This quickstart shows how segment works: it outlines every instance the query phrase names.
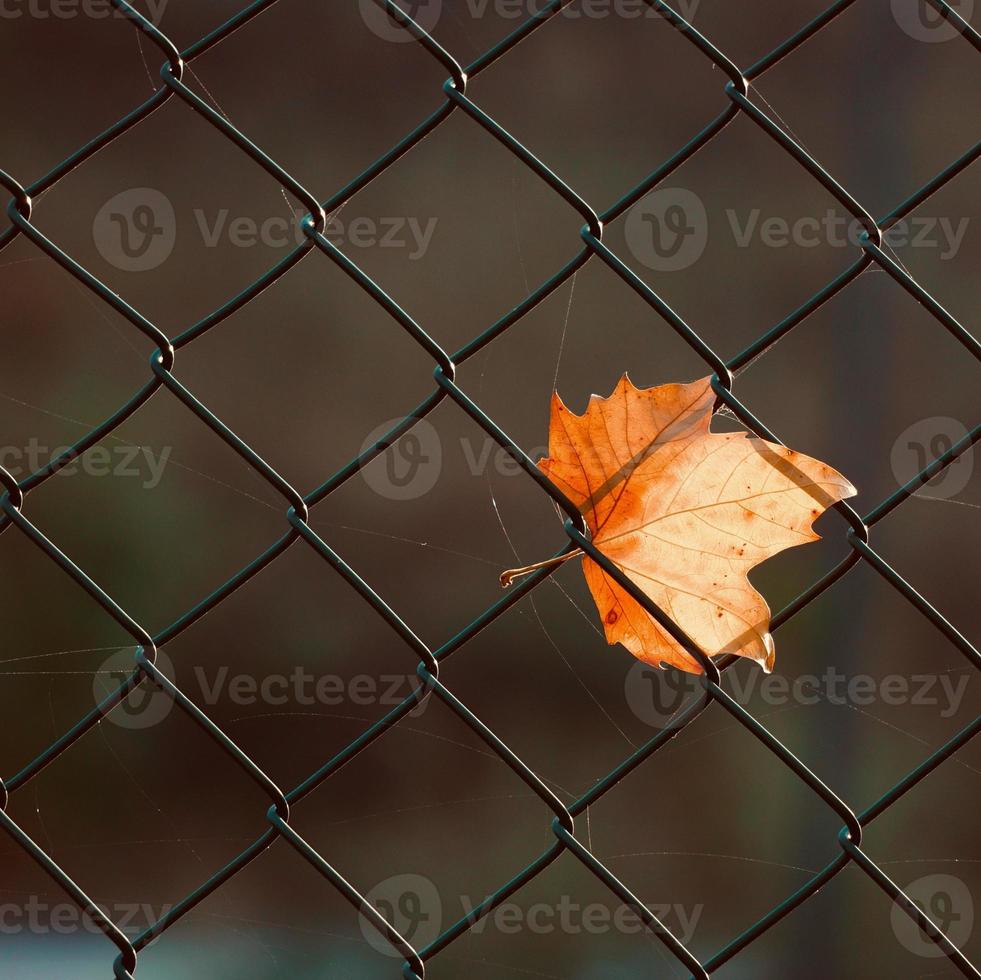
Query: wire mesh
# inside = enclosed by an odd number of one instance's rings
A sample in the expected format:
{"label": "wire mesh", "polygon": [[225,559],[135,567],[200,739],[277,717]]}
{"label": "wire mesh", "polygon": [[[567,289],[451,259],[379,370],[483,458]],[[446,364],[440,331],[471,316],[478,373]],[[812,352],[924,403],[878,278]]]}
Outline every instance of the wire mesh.
{"label": "wire mesh", "polygon": [[[281,838],[291,846],[385,937],[403,959],[402,975],[422,980],[427,963],[567,851],[635,912],[692,977],[707,978],[852,864],[861,870],[918,925],[964,976],[981,977],[981,972],[865,851],[865,828],[959,750],[981,729],[981,717],[968,724],[870,806],[858,814],[798,757],[721,687],[722,674],[737,658],[708,659],[681,629],[590,543],[582,517],[523,451],[456,382],[456,368],[520,321],[595,256],[674,329],[711,370],[718,408],[726,408],[754,433],[776,443],[779,439],[734,393],[734,376],[873,265],[884,271],[958,341],[967,356],[981,362],[980,343],[883,248],[883,234],[981,156],[981,141],[888,213],[876,219],[776,120],[753,101],[753,83],[857,2],[839,0],[747,69],[740,68],[663,0],[644,1],[726,76],[724,109],[700,133],[604,212],[598,211],[468,96],[469,83],[574,0],[553,0],[465,68],[395,0],[376,2],[448,72],[442,105],[347,185],[323,202],[188,87],[183,76],[188,66],[278,0],[258,0],[183,51],[126,0],[111,2],[164,55],[161,89],[46,175],[26,186],[0,170],[0,181],[13,197],[7,210],[13,225],[0,236],[0,250],[22,235],[154,343],[149,379],[129,400],[74,445],[20,481],[3,469],[0,533],[16,528],[82,587],[138,644],[134,670],[121,685],[18,772],[0,782],[0,825],[42,867],[117,948],[112,974],[120,980],[135,977],[139,952]],[[309,512],[448,398],[512,456],[565,513],[566,553],[581,547],[705,667],[704,694],[688,705],[676,724],[651,738],[570,805],[562,804],[538,775],[439,679],[443,662],[549,577],[551,568],[532,574],[441,646],[433,650],[310,525]],[[715,701],[800,779],[842,821],[837,853],[818,874],[703,962],[576,836],[575,819],[670,741],[711,703]],[[262,168],[305,208],[302,243],[246,289],[172,339],[49,239],[32,221],[32,200],[176,96]],[[131,940],[46,851],[6,813],[8,800],[141,685],[157,685],[247,773],[269,799],[268,828],[252,844]],[[424,948],[417,949],[289,823],[292,809],[431,696],[445,704],[512,770],[552,813],[552,845]],[[158,651],[301,540],[323,559],[385,620],[418,660],[418,685],[413,693],[298,785],[284,791],[156,665]],[[287,529],[274,544],[156,636],[149,633],[23,513],[27,495],[131,417],[163,387],[255,469],[284,502]],[[434,391],[388,433],[311,492],[302,495],[174,376],[176,353],[248,303],[316,250],[368,293],[433,361]],[[862,227],[856,258],[848,268],[728,362],[604,243],[604,230],[741,115],[745,115],[844,207]],[[464,114],[499,142],[582,217],[581,245],[576,255],[511,310],[456,352],[448,353],[394,299],[325,235],[328,217],[456,112]],[[842,502],[835,508],[847,524],[848,555],[771,619],[775,631],[862,561],[872,568],[958,649],[973,669],[981,668],[981,656],[968,640],[874,549],[869,531],[981,439],[980,424],[864,516]],[[943,0],[923,0],[958,31],[965,42],[981,53],[981,35]]]}

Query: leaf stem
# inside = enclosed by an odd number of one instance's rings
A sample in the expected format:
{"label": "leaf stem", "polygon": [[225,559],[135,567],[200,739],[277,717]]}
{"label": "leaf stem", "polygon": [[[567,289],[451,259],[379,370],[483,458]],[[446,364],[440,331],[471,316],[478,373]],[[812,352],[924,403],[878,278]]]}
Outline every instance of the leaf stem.
{"label": "leaf stem", "polygon": [[507,570],[500,574],[500,580],[502,588],[508,588],[515,580],[540,569],[556,567],[575,557],[580,556],[584,553],[580,547],[572,552],[519,568]]}

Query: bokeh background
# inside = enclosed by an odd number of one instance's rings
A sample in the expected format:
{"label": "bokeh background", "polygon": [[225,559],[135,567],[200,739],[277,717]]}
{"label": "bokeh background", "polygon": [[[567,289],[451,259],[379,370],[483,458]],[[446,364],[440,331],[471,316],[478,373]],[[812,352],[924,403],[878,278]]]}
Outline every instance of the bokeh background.
{"label": "bokeh background", "polygon": [[[836,856],[840,820],[736,722],[714,705],[579,820],[579,836],[705,960]],[[290,219],[294,205],[271,178],[176,97],[35,201],[34,223],[171,337],[219,306],[286,255],[287,245],[249,239],[250,222]],[[424,943],[515,874],[552,842],[547,809],[449,710],[432,700],[295,808],[292,824],[358,888],[392,904],[410,936]],[[117,711],[12,797],[7,811],[93,896],[136,930],[157,917],[263,833],[267,802],[244,774],[182,713],[152,705]],[[284,788],[297,784],[380,717],[409,686],[416,657],[329,567],[301,542],[165,648],[177,682]],[[385,312],[316,251],[265,293],[178,354],[175,376],[304,494],[356,456],[371,435],[432,392],[432,363]],[[24,512],[152,634],[163,629],[270,545],[285,529],[283,501],[189,411],[163,390],[102,444],[111,466],[80,466],[29,494]],[[335,241],[449,351],[496,321],[577,253],[581,218],[462,111],[345,205]],[[978,419],[978,363],[885,273],[869,270],[739,375],[738,396],[790,446],[827,461],[852,478],[864,514]],[[500,597],[499,571],[553,554],[565,540],[549,499],[448,399],[417,438],[380,459],[314,509],[310,523],[433,648]],[[733,667],[729,689],[855,810],[863,809],[978,714],[980,685],[960,652],[864,563],[778,631],[776,673],[791,682],[828,672],[861,682],[856,696],[768,694],[755,664]],[[724,76],[662,20],[575,3],[473,82],[469,95],[600,211],[682,147],[725,106]],[[324,201],[441,104],[444,72],[418,45],[389,40],[358,4],[282,0],[191,66],[188,84]],[[883,215],[973,145],[981,108],[981,60],[963,38],[939,39],[901,2],[861,0],[758,82],[756,96],[873,215]],[[664,720],[626,650],[606,647],[579,568],[572,562],[453,656],[442,680],[568,802],[656,733]],[[604,240],[725,358],[743,349],[855,260],[853,246],[737,242],[732,223],[823,217],[834,199],[742,115],[663,185],[695,194],[706,210],[704,252],[686,268],[665,272],[646,266],[618,220]],[[69,445],[125,401],[149,376],[150,343],[21,236],[0,257],[5,342],[0,374],[4,462],[20,478],[28,450]],[[574,410],[628,371],[638,385],[691,380],[709,372],[677,334],[597,259],[459,370],[461,387],[532,455],[543,451],[553,381]],[[140,978],[395,978],[400,969],[340,896],[284,843],[276,844],[140,955]],[[0,166],[26,185],[129,111],[160,86],[158,51],[100,8],[9,2],[0,21],[0,85],[4,98]],[[126,634],[15,528],[0,537],[0,774],[9,778],[91,708],[131,658]],[[566,854],[514,897],[510,918],[486,922],[430,961],[430,977],[593,979],[685,975],[650,935],[609,924],[619,901]],[[955,977],[863,873],[851,868],[717,972],[720,978]],[[913,886],[976,962],[981,956],[972,897],[981,894],[978,745],[969,744],[869,828],[866,849],[899,884]],[[880,554],[976,643],[980,480],[969,456],[874,529]],[[21,980],[107,978],[115,950],[72,917],[58,888],[9,840],[0,844],[0,975]],[[976,333],[981,230],[978,167],[969,168],[916,210],[933,243],[895,245],[904,267]],[[749,65],[825,8],[825,0],[689,0],[682,11],[739,66]],[[145,271],[132,271],[111,237],[115,195],[142,187],[173,208],[170,255]],[[822,542],[772,560],[752,578],[778,610],[847,553],[846,524],[833,513],[821,519]],[[513,30],[522,4],[444,0],[432,32],[464,64]],[[183,48],[239,10],[242,0],[172,0],[157,6],[163,31]],[[330,698],[257,697],[248,685],[299,671],[330,683]],[[540,907],[574,910],[538,929]],[[409,229],[432,230],[421,247]]]}

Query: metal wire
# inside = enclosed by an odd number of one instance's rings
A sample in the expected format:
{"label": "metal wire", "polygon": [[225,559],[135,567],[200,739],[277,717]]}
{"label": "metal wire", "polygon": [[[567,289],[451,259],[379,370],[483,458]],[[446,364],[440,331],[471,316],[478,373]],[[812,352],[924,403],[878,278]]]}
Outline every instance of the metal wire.
{"label": "metal wire", "polygon": [[[19,482],[1,468],[0,533],[15,527],[79,584],[136,641],[136,667],[119,687],[17,773],[0,782],[0,825],[100,928],[117,950],[112,973],[120,980],[133,980],[139,952],[281,838],[298,852],[370,922],[403,958],[402,974],[411,980],[424,979],[426,963],[568,851],[631,908],[693,977],[706,978],[808,899],[850,863],[860,869],[912,918],[964,976],[981,978],[981,973],[864,850],[864,829],[981,731],[981,717],[973,721],[859,814],[720,686],[721,675],[737,658],[707,659],[682,630],[590,543],[581,515],[522,450],[455,382],[456,367],[516,324],[595,255],[661,316],[711,369],[718,407],[727,407],[749,429],[770,441],[780,441],[734,394],[734,375],[874,265],[882,269],[981,362],[981,346],[968,330],[882,249],[882,234],[981,156],[981,141],[878,221],[753,98],[753,83],[857,1],[839,0],[744,71],[662,0],[644,1],[727,76],[724,109],[705,129],[611,207],[600,213],[468,96],[468,82],[542,27],[573,0],[553,0],[465,68],[392,0],[374,0],[448,72],[444,104],[351,182],[323,203],[185,85],[184,68],[277,1],[258,0],[182,52],[126,0],[111,1],[164,56],[163,88],[44,176],[26,187],[1,170],[0,183],[13,195],[7,210],[13,225],[0,236],[0,251],[22,234],[155,343],[148,381],[119,409],[69,449]],[[334,549],[308,525],[309,509],[331,494],[449,397],[513,457],[565,513],[567,542],[560,555],[581,547],[705,667],[705,695],[691,704],[671,729],[660,732],[568,806],[440,680],[441,664],[552,574],[544,569],[529,576],[438,649],[430,649]],[[673,738],[712,702],[717,702],[806,784],[842,821],[837,851],[823,870],[703,963],[576,836],[575,819]],[[238,295],[172,339],[62,250],[32,222],[32,200],[176,95],[276,180],[306,208],[302,244]],[[10,794],[22,788],[143,683],[161,687],[254,781],[270,799],[267,831],[131,941],[64,871],[6,812]],[[553,845],[423,949],[417,949],[290,825],[290,810],[430,696],[443,702],[535,793],[552,814]],[[413,693],[296,787],[282,791],[237,744],[155,666],[157,652],[301,539],[335,569],[391,627],[418,660],[419,684]],[[153,637],[24,514],[25,497],[53,474],[112,432],[163,387],[258,472],[284,500],[287,528],[279,540],[172,624]],[[362,287],[431,358],[435,367],[433,392],[379,441],[305,496],[292,486],[173,375],[177,352],[248,303],[314,251],[319,251]],[[853,264],[740,353],[726,362],[603,242],[604,229],[712,140],[739,115],[744,114],[831,194],[864,228]],[[582,245],[575,256],[515,307],[459,350],[449,354],[387,293],[324,235],[326,216],[359,192],[458,110],[497,139],[583,218]],[[771,619],[774,631],[864,561],[953,643],[973,668],[981,670],[981,655],[871,544],[870,529],[981,439],[981,424],[863,517],[843,502],[835,508],[847,523],[848,556]],[[981,36],[943,0],[921,0],[929,4],[981,53]]]}

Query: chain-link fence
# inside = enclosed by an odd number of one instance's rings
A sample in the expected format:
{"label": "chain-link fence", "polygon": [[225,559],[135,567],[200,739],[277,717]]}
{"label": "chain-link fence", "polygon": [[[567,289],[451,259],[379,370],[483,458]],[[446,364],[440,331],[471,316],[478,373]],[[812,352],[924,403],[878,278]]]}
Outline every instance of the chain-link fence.
{"label": "chain-link fence", "polygon": [[[431,4],[376,3],[386,30],[413,37],[447,74],[442,105],[347,185],[323,202],[189,87],[183,76],[190,65],[278,0],[256,2],[183,51],[126,0],[111,1],[164,56],[161,85],[149,99],[29,186],[0,171],[0,180],[13,196],[8,211],[12,224],[0,238],[0,250],[22,235],[154,344],[149,380],[122,406],[79,441],[21,480],[1,470],[4,489],[1,531],[24,535],[86,591],[138,644],[135,669],[121,685],[19,771],[3,780],[0,821],[11,838],[43,868],[116,946],[115,977],[134,977],[139,953],[281,838],[337,889],[403,959],[402,975],[421,979],[428,961],[468,932],[567,851],[635,913],[692,977],[708,977],[852,865],[860,870],[906,913],[964,976],[981,976],[965,955],[864,849],[865,828],[968,742],[981,729],[981,718],[971,722],[862,812],[856,811],[721,686],[722,674],[737,658],[706,659],[679,627],[592,545],[581,516],[540,472],[534,462],[456,381],[457,368],[521,321],[595,256],[672,328],[711,371],[718,405],[766,440],[780,440],[735,394],[734,376],[873,266],[883,271],[959,342],[965,355],[981,362],[981,346],[971,333],[890,254],[883,235],[981,156],[980,142],[880,218],[871,215],[754,96],[754,83],[859,0],[839,0],[748,68],[741,68],[673,8],[660,0],[645,1],[725,76],[723,110],[698,135],[601,213],[468,96],[469,83],[573,2],[552,0],[465,67],[430,34]],[[441,403],[454,403],[508,453],[565,514],[566,553],[582,548],[706,668],[704,688],[676,719],[569,805],[561,801],[544,780],[440,680],[443,663],[545,581],[552,570],[534,572],[437,649],[426,644],[337,551],[312,528],[309,512],[402,438]],[[576,819],[672,739],[715,701],[803,782],[842,822],[838,853],[821,871],[707,959],[701,960],[577,835]],[[236,296],[172,338],[81,265],[32,222],[32,200],[176,96],[283,187],[303,207],[302,240],[289,254]],[[269,796],[268,828],[248,847],[134,938],[126,935],[58,862],[6,813],[7,801],[142,685],[160,687]],[[430,698],[436,698],[458,717],[552,811],[553,844],[423,948],[416,948],[335,866],[336,855],[319,852],[291,826],[290,811]],[[285,791],[160,668],[158,652],[294,545],[311,548],[373,608],[418,659],[418,686],[387,714],[296,786]],[[28,494],[110,435],[164,388],[256,471],[282,500],[288,527],[278,541],[161,632],[151,634],[26,515]],[[377,303],[435,364],[433,392],[383,436],[314,490],[299,492],[174,375],[177,353],[243,307],[314,252],[333,263]],[[728,362],[604,241],[604,231],[741,116],[745,116],[830,194],[860,225],[856,257],[850,266]],[[325,234],[329,217],[455,114],[466,116],[500,143],[583,219],[578,253],[504,316],[455,352],[448,352],[398,302]],[[871,529],[981,439],[980,423],[865,515],[842,503],[835,508],[847,525],[848,555],[772,618],[774,632],[862,562],[875,571],[963,654],[972,670],[981,667],[980,655],[964,636],[880,555],[871,542]],[[923,0],[922,7],[981,53],[981,37],[958,10],[940,0]]]}

